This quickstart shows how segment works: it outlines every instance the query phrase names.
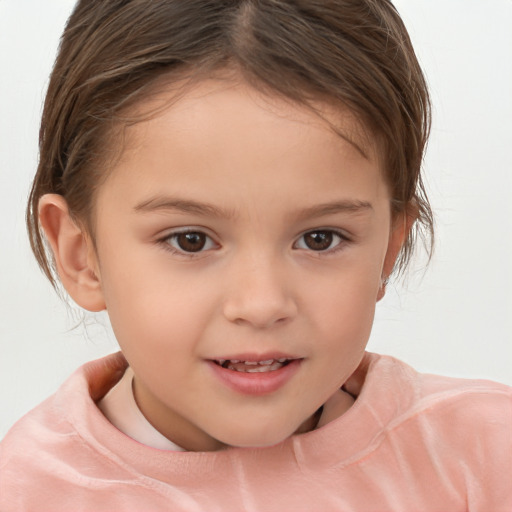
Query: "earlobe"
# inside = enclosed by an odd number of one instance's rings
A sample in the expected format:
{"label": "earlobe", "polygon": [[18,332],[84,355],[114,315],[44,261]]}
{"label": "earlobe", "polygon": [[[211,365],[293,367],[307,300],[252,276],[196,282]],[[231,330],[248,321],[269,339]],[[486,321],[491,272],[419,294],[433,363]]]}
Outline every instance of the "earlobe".
{"label": "earlobe", "polygon": [[105,309],[105,304],[103,296],[95,252],[89,235],[71,218],[66,200],[62,196],[55,194],[46,194],[39,200],[39,220],[52,250],[57,271],[64,287],[75,302],[80,306],[90,311],[100,311]]}
{"label": "earlobe", "polygon": [[377,295],[377,300],[376,298],[377,303],[379,301],[385,296],[387,283],[387,278],[382,278],[381,281],[379,289]]}

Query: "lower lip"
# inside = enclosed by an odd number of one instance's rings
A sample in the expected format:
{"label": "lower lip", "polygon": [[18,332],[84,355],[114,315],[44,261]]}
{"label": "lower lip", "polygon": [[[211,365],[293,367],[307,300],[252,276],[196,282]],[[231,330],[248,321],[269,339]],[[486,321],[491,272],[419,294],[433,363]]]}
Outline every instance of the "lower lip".
{"label": "lower lip", "polygon": [[218,378],[231,389],[241,394],[259,396],[273,393],[285,385],[299,369],[302,362],[301,358],[292,361],[279,369],[267,372],[257,372],[253,373],[241,372],[224,368],[212,361],[207,362],[212,369],[217,378]]}

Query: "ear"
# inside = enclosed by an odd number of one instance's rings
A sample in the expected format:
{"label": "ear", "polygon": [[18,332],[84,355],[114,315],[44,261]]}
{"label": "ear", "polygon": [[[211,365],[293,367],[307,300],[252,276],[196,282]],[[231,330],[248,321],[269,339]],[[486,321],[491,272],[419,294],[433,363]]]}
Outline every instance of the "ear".
{"label": "ear", "polygon": [[96,255],[92,241],[89,235],[71,218],[66,200],[62,196],[55,194],[46,194],[39,200],[39,220],[52,250],[57,271],[64,287],[75,302],[80,306],[90,311],[100,311],[106,308],[102,292]]}
{"label": "ear", "polygon": [[404,213],[395,217],[393,221],[389,238],[387,251],[385,257],[382,270],[381,283],[377,296],[377,301],[380,301],[384,297],[388,280],[392,272],[401,249],[417,217],[404,211]]}

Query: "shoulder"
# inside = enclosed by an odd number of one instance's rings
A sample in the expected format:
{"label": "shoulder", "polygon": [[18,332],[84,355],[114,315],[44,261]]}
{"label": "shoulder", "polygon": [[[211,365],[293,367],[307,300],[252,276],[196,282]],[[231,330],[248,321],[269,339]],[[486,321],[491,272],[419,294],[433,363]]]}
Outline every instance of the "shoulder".
{"label": "shoulder", "polygon": [[[37,461],[43,452],[53,453],[56,449],[69,445],[75,434],[74,430],[69,422],[65,411],[61,411],[61,401],[62,387],[56,394],[51,396],[24,416],[13,425],[0,444],[0,467],[3,472],[8,467],[12,467],[11,463],[30,460]],[[74,395],[74,400],[81,401],[83,397]]]}
{"label": "shoulder", "polygon": [[389,427],[417,418],[424,418],[439,424],[446,423],[447,428],[464,425],[468,431],[484,428],[502,428],[512,430],[512,388],[506,385],[487,380],[465,379],[426,374],[418,372],[405,363],[392,357],[369,354],[367,361],[367,371],[365,377],[365,383],[362,387],[375,408],[383,414]]}
{"label": "shoulder", "polygon": [[125,359],[121,354],[117,353],[85,364],[76,370],[60,387],[56,393],[48,398],[20,419],[9,431],[0,445],[2,454],[1,465],[4,466],[9,454],[18,454],[22,455],[28,452],[38,453],[48,447],[57,448],[65,448],[76,437],[81,437],[87,430],[76,426],[86,427],[91,411],[97,419],[100,415],[96,403],[122,376],[127,366]]}
{"label": "shoulder", "polygon": [[46,494],[61,490],[58,482],[70,475],[69,461],[75,456],[79,456],[81,441],[72,427],[59,412],[58,393],[46,400],[18,421],[10,430],[0,444],[0,510],[28,510],[46,502]]}
{"label": "shoulder", "polygon": [[459,473],[470,488],[488,482],[491,474],[495,480],[491,483],[494,492],[499,486],[499,480],[508,488],[512,472],[512,388],[492,381],[453,378],[419,373],[406,364],[391,357],[371,355],[364,388],[368,385],[368,405],[379,417],[382,427],[382,437],[385,443],[401,446],[404,452],[434,466],[451,468],[452,474]]}
{"label": "shoulder", "polygon": [[[416,371],[408,365],[392,357],[367,354],[353,381],[348,380],[347,385],[359,391],[353,410],[347,413],[347,418],[360,430],[362,424],[367,432],[366,443],[350,461],[358,464],[368,472],[375,468],[404,484],[431,482],[437,490],[439,500],[455,496],[466,501],[468,510],[512,510],[512,496],[510,482],[512,475],[512,388],[492,381],[462,379],[425,374]],[[422,484],[413,491],[416,500],[425,489]]]}
{"label": "shoulder", "polygon": [[380,356],[376,365],[376,372],[380,377],[384,376],[392,382],[398,389],[402,389],[404,400],[403,405],[408,408],[410,413],[418,413],[432,411],[444,416],[443,412],[446,408],[450,411],[457,410],[462,416],[472,417],[476,415],[482,416],[483,411],[511,419],[512,388],[504,384],[482,379],[467,379],[435,375],[418,372],[405,363],[389,356]]}
{"label": "shoulder", "polygon": [[93,394],[100,394],[102,387],[106,389],[117,375],[115,369],[120,361],[116,355],[84,365],[79,369],[60,387],[58,391],[19,420],[9,431],[0,444],[0,510],[17,510],[36,505],[41,496],[51,500],[51,496],[69,488],[70,484],[81,486],[88,478],[88,473],[96,472],[102,467],[113,464],[91,444],[91,423],[101,420],[101,414],[95,405]]}

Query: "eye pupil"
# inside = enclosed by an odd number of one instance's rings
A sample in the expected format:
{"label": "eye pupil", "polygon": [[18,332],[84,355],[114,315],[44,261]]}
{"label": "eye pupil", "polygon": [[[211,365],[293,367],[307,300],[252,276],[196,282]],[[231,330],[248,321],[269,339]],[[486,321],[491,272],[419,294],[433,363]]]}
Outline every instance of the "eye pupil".
{"label": "eye pupil", "polygon": [[196,252],[201,251],[204,247],[206,243],[206,237],[204,234],[196,232],[188,232],[179,234],[176,241],[179,246],[183,251],[190,252]]}
{"label": "eye pupil", "polygon": [[304,235],[304,240],[307,247],[312,250],[320,251],[328,249],[332,245],[333,239],[333,233],[328,231],[319,231],[315,232],[311,232]]}

